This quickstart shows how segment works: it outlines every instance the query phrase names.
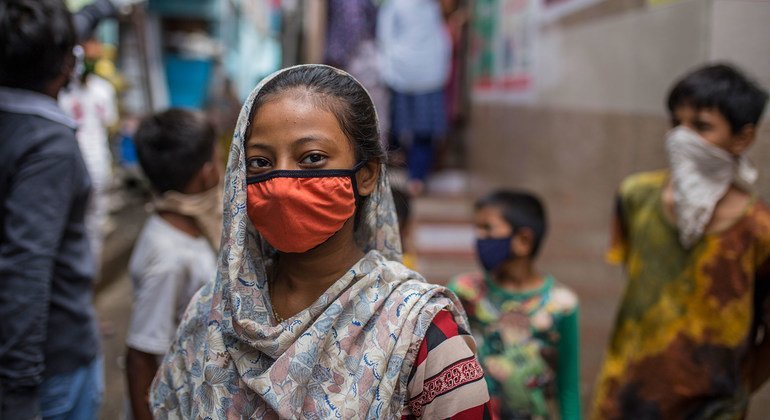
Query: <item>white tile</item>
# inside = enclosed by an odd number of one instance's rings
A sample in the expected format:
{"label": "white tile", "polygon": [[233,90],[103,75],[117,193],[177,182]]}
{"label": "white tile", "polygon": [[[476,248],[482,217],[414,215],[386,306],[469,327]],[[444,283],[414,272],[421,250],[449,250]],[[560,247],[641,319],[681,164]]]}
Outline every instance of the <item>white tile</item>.
{"label": "white tile", "polygon": [[418,252],[473,252],[475,237],[474,231],[472,225],[440,224],[421,224],[416,227],[414,235],[414,240]]}

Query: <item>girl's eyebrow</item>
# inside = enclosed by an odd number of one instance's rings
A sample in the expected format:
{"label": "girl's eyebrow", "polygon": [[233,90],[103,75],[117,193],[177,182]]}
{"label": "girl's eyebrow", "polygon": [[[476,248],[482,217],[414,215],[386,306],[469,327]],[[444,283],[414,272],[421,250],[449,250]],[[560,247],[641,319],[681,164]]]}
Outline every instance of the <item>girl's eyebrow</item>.
{"label": "girl's eyebrow", "polygon": [[273,152],[275,150],[274,149],[271,145],[263,143],[256,142],[252,143],[250,142],[246,144],[246,149],[254,149],[265,150],[269,152]]}
{"label": "girl's eyebrow", "polygon": [[304,136],[293,141],[290,147],[293,152],[299,153],[309,148],[321,148],[327,152],[332,152],[338,150],[340,150],[338,144],[332,139],[322,135],[313,134]]}
{"label": "girl's eyebrow", "polygon": [[[291,147],[294,149],[300,148],[309,144],[320,143],[324,146],[330,147],[334,146],[335,142],[327,137],[320,135],[307,135],[297,139],[292,142]],[[271,144],[255,140],[248,140],[246,146],[246,150],[257,150],[266,151],[271,153],[275,153],[275,147]]]}
{"label": "girl's eyebrow", "polygon": [[305,136],[298,139],[293,142],[292,146],[296,147],[300,147],[305,145],[309,143],[313,143],[318,142],[330,144],[334,142],[325,137],[321,136],[316,136],[313,135],[309,136]]}

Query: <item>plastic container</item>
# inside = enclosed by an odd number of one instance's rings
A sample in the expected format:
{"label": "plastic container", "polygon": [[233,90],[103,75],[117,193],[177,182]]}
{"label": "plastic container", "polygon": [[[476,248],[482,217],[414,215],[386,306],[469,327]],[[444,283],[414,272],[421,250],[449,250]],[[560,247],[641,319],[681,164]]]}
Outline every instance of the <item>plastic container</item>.
{"label": "plastic container", "polygon": [[171,106],[176,107],[194,108],[201,109],[205,104],[212,72],[213,62],[209,59],[204,59],[186,58],[174,55],[168,55],[164,58],[164,62]]}

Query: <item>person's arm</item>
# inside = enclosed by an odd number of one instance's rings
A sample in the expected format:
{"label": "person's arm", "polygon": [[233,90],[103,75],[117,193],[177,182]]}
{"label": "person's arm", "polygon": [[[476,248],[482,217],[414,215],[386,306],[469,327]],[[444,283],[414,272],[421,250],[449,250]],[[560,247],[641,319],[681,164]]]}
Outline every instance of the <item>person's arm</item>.
{"label": "person's arm", "polygon": [[[0,250],[0,317],[4,324],[0,329],[0,392],[2,396],[0,418],[33,419],[39,412],[38,389],[44,370],[44,344],[46,340],[48,315],[54,266],[74,196],[74,186],[78,185],[79,163],[73,132],[72,137],[72,152],[30,152],[20,161],[3,200],[4,212]],[[62,135],[58,129],[51,136]],[[59,139],[50,139],[51,144]],[[29,140],[20,138],[16,141]]]}
{"label": "person's arm", "polygon": [[[200,331],[206,330],[209,320],[210,299],[213,287],[208,285],[197,292],[191,300],[178,328],[179,336],[175,338],[163,361],[161,362],[150,390],[150,405],[154,418],[159,419],[177,418],[184,419],[193,418],[193,407],[197,402],[188,398],[192,390],[191,378],[194,361],[187,356],[198,351],[197,338]],[[206,301],[208,305],[200,305]]]}
{"label": "person's arm", "polygon": [[770,337],[767,336],[770,332],[767,325],[763,323],[761,327],[763,331],[763,340],[757,344],[752,348],[753,358],[754,362],[752,366],[750,381],[750,392],[752,393],[759,389],[767,380],[770,376]]}
{"label": "person's arm", "polygon": [[754,307],[755,315],[755,324],[754,341],[749,354],[751,366],[749,375],[750,389],[752,393],[761,387],[767,380],[770,376],[770,257],[759,268],[755,275]]}
{"label": "person's arm", "polygon": [[579,345],[579,312],[577,306],[573,312],[560,319],[557,327],[559,332],[557,377],[557,383],[561,420],[581,420],[580,380]]}
{"label": "person's arm", "polygon": [[491,411],[489,405],[489,396],[482,368],[475,355],[475,344],[471,336],[456,323],[450,312],[444,310],[439,312],[434,318],[422,342],[408,382],[408,391],[407,414],[401,418],[406,419],[424,418],[429,419],[439,418],[446,419],[491,419]]}
{"label": "person's arm", "polygon": [[128,347],[126,357],[126,371],[128,383],[128,388],[132,413],[135,420],[153,420],[149,405],[149,391],[153,380],[158,368],[157,355],[147,353]]}
{"label": "person's arm", "polygon": [[611,229],[610,245],[606,255],[607,262],[615,265],[619,265],[626,262],[628,249],[627,242],[627,227],[625,219],[625,212],[621,196],[617,195],[615,202],[615,209]]}
{"label": "person's arm", "polygon": [[85,6],[73,15],[73,24],[79,41],[81,42],[89,38],[102,19],[117,17],[118,10],[115,4],[109,0],[97,0]]}
{"label": "person's arm", "polygon": [[169,349],[175,337],[177,328],[177,309],[182,298],[182,292],[189,281],[189,272],[183,261],[177,260],[175,249],[164,249],[162,245],[149,241],[144,242],[140,241],[136,247],[149,246],[145,249],[134,249],[140,256],[137,262],[132,255],[131,267],[140,267],[139,271],[132,271],[131,275],[135,281],[134,299],[129,329],[126,340],[128,350],[126,358],[128,383],[132,409],[137,419],[151,417],[148,397],[152,381],[158,369],[157,359],[163,356]]}
{"label": "person's arm", "polygon": [[449,281],[446,287],[456,295],[460,301],[467,316],[472,321],[476,316],[476,305],[479,292],[476,279],[474,278],[475,274],[463,274],[455,277]]}

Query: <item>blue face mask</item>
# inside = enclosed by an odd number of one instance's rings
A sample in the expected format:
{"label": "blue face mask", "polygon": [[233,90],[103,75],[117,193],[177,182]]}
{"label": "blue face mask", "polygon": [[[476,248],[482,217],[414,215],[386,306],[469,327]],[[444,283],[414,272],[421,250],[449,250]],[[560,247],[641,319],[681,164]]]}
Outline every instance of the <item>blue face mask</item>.
{"label": "blue face mask", "polygon": [[496,269],[511,257],[511,242],[513,237],[482,239],[477,239],[477,254],[482,266],[488,273]]}

